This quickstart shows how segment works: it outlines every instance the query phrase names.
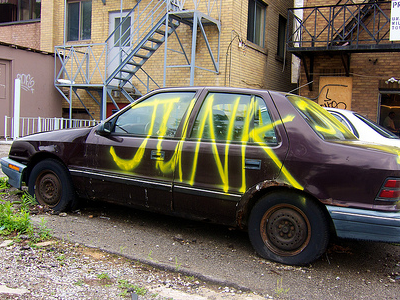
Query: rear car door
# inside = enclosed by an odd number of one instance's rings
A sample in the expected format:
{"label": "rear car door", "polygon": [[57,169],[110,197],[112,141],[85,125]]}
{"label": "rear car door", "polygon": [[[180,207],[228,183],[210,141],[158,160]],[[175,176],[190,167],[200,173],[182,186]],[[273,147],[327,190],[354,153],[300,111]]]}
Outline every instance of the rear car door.
{"label": "rear car door", "polygon": [[185,167],[183,172],[175,174],[174,183],[174,208],[177,212],[228,224],[234,223],[234,218],[237,204],[245,192],[254,185],[267,180],[274,180],[278,176],[288,149],[288,142],[278,113],[268,93],[260,95],[237,92],[226,92],[217,89],[203,91],[202,99],[196,106],[197,114],[191,118],[191,126],[187,133],[187,137],[182,143],[181,159],[180,164]]}
{"label": "rear car door", "polygon": [[171,209],[172,193],[172,182],[175,169],[176,152],[179,144],[181,129],[181,121],[187,113],[188,108],[194,103],[196,90],[180,92],[158,92],[139,102],[131,105],[119,114],[107,121],[104,125],[111,131],[109,133],[93,132],[87,142],[88,151],[91,155],[90,165],[91,171],[89,193],[92,198],[102,198],[108,201],[119,202],[129,205],[140,206],[156,210],[166,211]]}

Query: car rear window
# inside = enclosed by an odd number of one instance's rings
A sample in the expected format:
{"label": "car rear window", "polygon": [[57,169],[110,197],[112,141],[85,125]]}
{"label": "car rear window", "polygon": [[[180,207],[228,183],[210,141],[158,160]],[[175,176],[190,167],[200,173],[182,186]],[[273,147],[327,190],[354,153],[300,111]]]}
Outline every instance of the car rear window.
{"label": "car rear window", "polygon": [[366,118],[359,114],[355,113],[354,114],[355,116],[366,124],[379,134],[387,138],[396,139],[400,138],[388,130],[379,125],[372,121]]}
{"label": "car rear window", "polygon": [[286,95],[287,98],[310,126],[319,136],[325,140],[352,140],[356,138],[345,126],[328,112],[321,107],[316,103],[306,98],[295,95]]}

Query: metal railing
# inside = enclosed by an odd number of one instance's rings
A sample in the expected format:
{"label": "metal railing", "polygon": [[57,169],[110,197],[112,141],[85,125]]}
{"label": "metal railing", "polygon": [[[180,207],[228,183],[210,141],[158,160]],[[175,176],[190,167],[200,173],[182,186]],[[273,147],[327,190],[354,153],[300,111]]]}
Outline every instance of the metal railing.
{"label": "metal railing", "polygon": [[4,123],[4,137],[6,140],[11,139],[13,140],[18,137],[22,137],[28,135],[41,132],[49,131],[67,128],[72,128],[92,126],[96,125],[98,122],[94,120],[77,119],[57,118],[25,117],[20,117],[19,128],[19,133],[17,137],[14,128],[14,118],[12,117],[5,116]]}
{"label": "metal railing", "polygon": [[287,44],[289,51],[298,51],[315,50],[318,48],[322,50],[380,50],[388,48],[393,48],[393,42],[389,41],[390,23],[390,1],[365,1],[364,3],[313,7],[293,8],[288,10],[289,23]]}

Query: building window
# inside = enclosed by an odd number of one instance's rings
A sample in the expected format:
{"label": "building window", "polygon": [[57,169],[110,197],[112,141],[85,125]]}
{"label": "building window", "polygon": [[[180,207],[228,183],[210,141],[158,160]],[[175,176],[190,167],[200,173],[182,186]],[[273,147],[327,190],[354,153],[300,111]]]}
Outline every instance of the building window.
{"label": "building window", "polygon": [[[114,46],[116,47],[125,46],[129,46],[130,41],[131,29],[130,31],[131,25],[131,17],[123,17],[122,20],[122,24],[116,32],[115,31],[114,38]],[[120,17],[116,17],[114,20],[114,28],[118,27],[120,23]],[[121,33],[122,34],[122,38],[120,38]]]}
{"label": "building window", "polygon": [[70,41],[86,40],[91,39],[91,28],[92,6],[92,1],[79,1],[75,2],[68,2],[67,14],[68,18],[67,21],[67,40]]}
{"label": "building window", "polygon": [[249,0],[248,13],[248,21],[247,40],[256,44],[264,48],[265,27],[266,11],[266,4],[259,0]]}
{"label": "building window", "polygon": [[277,55],[280,58],[284,58],[286,42],[286,30],[287,20],[283,16],[279,15],[278,38],[277,53]]}
{"label": "building window", "polygon": [[41,13],[41,0],[0,0],[0,23],[13,22],[26,21],[40,19]]}

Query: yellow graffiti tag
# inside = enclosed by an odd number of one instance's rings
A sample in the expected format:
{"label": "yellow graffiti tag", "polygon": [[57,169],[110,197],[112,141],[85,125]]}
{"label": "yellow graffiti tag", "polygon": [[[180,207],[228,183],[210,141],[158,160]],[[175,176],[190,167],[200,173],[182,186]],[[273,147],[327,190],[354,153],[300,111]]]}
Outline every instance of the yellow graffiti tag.
{"label": "yellow graffiti tag", "polygon": [[[238,192],[244,193],[247,189],[245,164],[247,144],[251,141],[260,146],[266,154],[282,172],[282,174],[291,185],[299,189],[304,189],[293,177],[285,167],[271,147],[264,140],[265,132],[272,131],[280,124],[294,121],[294,116],[287,116],[282,120],[271,123],[267,120],[263,120],[260,107],[256,110],[260,126],[255,128],[251,126],[255,116],[256,97],[252,96],[245,105],[241,104],[243,94],[235,97],[229,105],[214,105],[215,99],[215,94],[210,94],[204,102],[202,109],[204,113],[197,121],[196,144],[191,168],[188,174],[188,184],[194,185],[196,172],[198,165],[201,141],[205,136],[209,136],[209,141],[221,184],[217,184],[224,192],[228,192],[230,188],[229,181],[229,151],[233,140],[241,144],[241,185]],[[180,97],[176,97],[162,100],[158,99],[141,103],[131,108],[140,107],[151,107],[151,121],[146,125],[147,129],[146,135],[138,149],[131,159],[121,159],[116,153],[114,147],[110,147],[110,153],[114,161],[119,168],[126,171],[131,171],[138,167],[143,158],[149,138],[156,135],[158,139],[156,148],[159,153],[163,150],[162,144],[167,134],[169,120],[180,101]],[[182,150],[183,143],[188,135],[189,119],[195,104],[196,100],[192,99],[188,105],[183,122],[182,137],[177,143],[172,155],[168,161],[159,160],[155,161],[155,167],[164,174],[173,174],[178,181],[183,182]],[[217,126],[214,119],[213,108],[228,112],[231,117],[226,119],[227,125],[223,144],[217,144],[218,137],[216,136]],[[243,125],[241,136],[235,138],[235,122],[240,106]],[[218,146],[223,147],[223,151],[218,152]],[[162,114],[157,116],[157,112]]]}

